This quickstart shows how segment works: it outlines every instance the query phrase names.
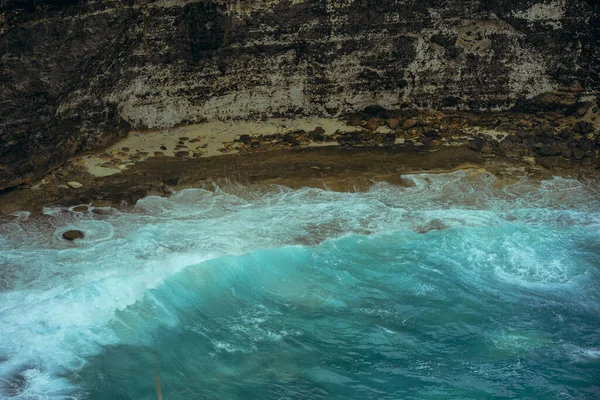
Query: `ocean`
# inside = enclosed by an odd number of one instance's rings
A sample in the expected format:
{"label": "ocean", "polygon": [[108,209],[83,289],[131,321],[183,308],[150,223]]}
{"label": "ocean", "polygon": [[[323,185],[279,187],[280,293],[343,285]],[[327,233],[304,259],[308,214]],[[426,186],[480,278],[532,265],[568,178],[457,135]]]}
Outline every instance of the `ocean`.
{"label": "ocean", "polygon": [[[278,186],[247,187],[229,184],[215,190],[185,189],[167,198],[149,197],[140,200],[131,211],[74,212],[69,208],[45,208],[43,217],[22,213],[0,225],[0,399],[157,399],[157,375],[163,399],[600,399],[600,187],[597,182],[556,178],[539,182],[524,179],[505,185],[490,174],[470,170],[441,174],[404,175],[408,187],[377,183],[368,191],[343,193],[309,188],[295,190]],[[60,235],[71,228],[86,232],[83,240],[68,243]]]}

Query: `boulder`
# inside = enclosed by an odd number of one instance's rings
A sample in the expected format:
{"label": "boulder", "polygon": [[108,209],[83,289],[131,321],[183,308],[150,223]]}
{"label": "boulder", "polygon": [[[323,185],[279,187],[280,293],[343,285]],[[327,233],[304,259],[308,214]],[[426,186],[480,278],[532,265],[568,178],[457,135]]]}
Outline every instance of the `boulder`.
{"label": "boulder", "polygon": [[380,125],[380,120],[377,118],[371,118],[367,121],[366,128],[373,131],[377,129]]}
{"label": "boulder", "polygon": [[417,125],[417,121],[416,120],[412,118],[408,118],[403,122],[402,127],[405,130],[411,129]]}
{"label": "boulder", "polygon": [[62,234],[62,237],[66,240],[72,241],[76,239],[83,239],[85,236],[84,232],[83,232],[79,230],[68,230]]}
{"label": "boulder", "polygon": [[387,120],[387,124],[390,129],[394,130],[399,126],[400,122],[398,119],[392,118]]}

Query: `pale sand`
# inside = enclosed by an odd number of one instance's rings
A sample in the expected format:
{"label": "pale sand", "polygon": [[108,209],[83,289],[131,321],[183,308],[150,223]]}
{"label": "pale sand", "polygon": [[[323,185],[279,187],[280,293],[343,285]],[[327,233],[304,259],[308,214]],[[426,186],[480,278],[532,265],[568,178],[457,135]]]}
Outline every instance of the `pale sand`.
{"label": "pale sand", "polygon": [[[228,152],[222,149],[242,135],[257,135],[283,133],[298,130],[311,131],[318,127],[325,129],[325,134],[330,135],[339,130],[345,132],[362,129],[361,127],[346,126],[346,122],[331,118],[296,118],[294,119],[271,119],[263,121],[218,121],[153,131],[131,131],[127,137],[98,154],[88,154],[73,160],[77,163],[85,166],[90,174],[99,177],[106,176],[118,173],[139,161],[155,156],[155,152],[160,152],[169,157],[174,157],[177,151],[189,151],[189,157],[206,157],[238,153],[230,144]],[[325,143],[312,143],[309,147],[337,145],[334,141]],[[187,148],[175,149],[181,137],[187,137],[184,141]],[[116,161],[114,166],[106,167],[100,166],[111,161]],[[140,160],[130,160],[129,155],[138,154]],[[386,127],[379,127],[380,131],[391,131]],[[160,146],[165,146],[168,150],[161,150]],[[128,148],[127,152],[121,149]]]}

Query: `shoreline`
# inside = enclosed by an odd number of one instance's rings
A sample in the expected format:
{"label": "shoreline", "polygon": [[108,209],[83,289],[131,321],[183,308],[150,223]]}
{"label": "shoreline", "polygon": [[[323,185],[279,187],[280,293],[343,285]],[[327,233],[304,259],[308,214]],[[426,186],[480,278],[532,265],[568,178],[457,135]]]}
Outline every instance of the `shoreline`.
{"label": "shoreline", "polygon": [[[550,179],[554,176],[569,178],[600,178],[600,173],[591,166],[572,168],[554,167],[550,169],[539,165],[497,157],[493,159],[486,158],[466,146],[429,149],[399,146],[345,148],[337,146],[326,146],[242,154],[226,154],[218,156],[197,158],[153,157],[133,164],[119,173],[106,176],[95,176],[80,165],[75,165],[59,170],[46,184],[25,188],[20,188],[0,194],[0,216],[12,214],[20,211],[41,212],[44,207],[88,205],[96,207],[113,207],[124,210],[131,209],[139,199],[151,195],[168,196],[174,192],[188,188],[216,189],[219,185],[238,184],[248,186],[261,185],[265,186],[280,185],[292,188],[311,187],[337,191],[365,191],[378,181],[403,186],[408,184],[402,175],[424,173],[441,173],[469,169],[495,174],[499,179],[497,185],[509,184],[524,178],[535,180]],[[69,182],[76,182],[82,186],[78,188],[69,187]]]}
{"label": "shoreline", "polygon": [[173,191],[189,188],[214,188],[223,182],[247,185],[283,185],[292,188],[311,187],[340,191],[361,191],[380,181],[401,185],[406,184],[402,174],[447,172],[470,168],[488,171],[504,181],[526,178],[537,180],[558,176],[567,177],[600,176],[600,119],[596,117],[600,110],[590,105],[578,116],[562,117],[552,113],[525,114],[507,113],[488,114],[393,111],[376,108],[343,119],[306,117],[293,119],[276,118],[256,121],[233,121],[211,122],[153,131],[132,131],[123,139],[104,149],[75,157],[35,182],[0,191],[0,216],[22,211],[39,212],[45,207],[87,205],[130,209],[139,199],[149,195],[169,196]]}

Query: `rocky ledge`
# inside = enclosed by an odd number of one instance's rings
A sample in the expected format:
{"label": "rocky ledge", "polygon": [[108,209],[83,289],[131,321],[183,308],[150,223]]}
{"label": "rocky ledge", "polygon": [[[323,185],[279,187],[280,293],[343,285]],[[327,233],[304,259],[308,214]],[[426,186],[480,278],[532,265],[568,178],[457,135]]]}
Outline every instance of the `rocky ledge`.
{"label": "rocky ledge", "polygon": [[370,107],[343,120],[311,120],[307,122],[291,120],[284,126],[279,119],[276,124],[263,123],[257,133],[236,133],[248,128],[247,123],[230,124],[226,133],[220,125],[209,124],[184,127],[174,131],[137,132],[105,151],[74,158],[60,168],[53,170],[38,182],[0,193],[0,214],[9,214],[21,210],[39,211],[46,206],[79,206],[75,211],[113,207],[130,208],[139,199],[148,195],[168,196],[175,190],[192,187],[216,188],[225,185],[266,185],[279,184],[295,187],[307,186],[338,190],[367,190],[376,180],[404,185],[403,174],[473,168],[491,172],[503,179],[498,182],[527,178],[541,179],[556,176],[598,179],[600,175],[600,135],[597,105],[589,104],[567,118],[554,113],[523,114],[509,113],[491,113],[487,114],[392,111],[376,107]]}

